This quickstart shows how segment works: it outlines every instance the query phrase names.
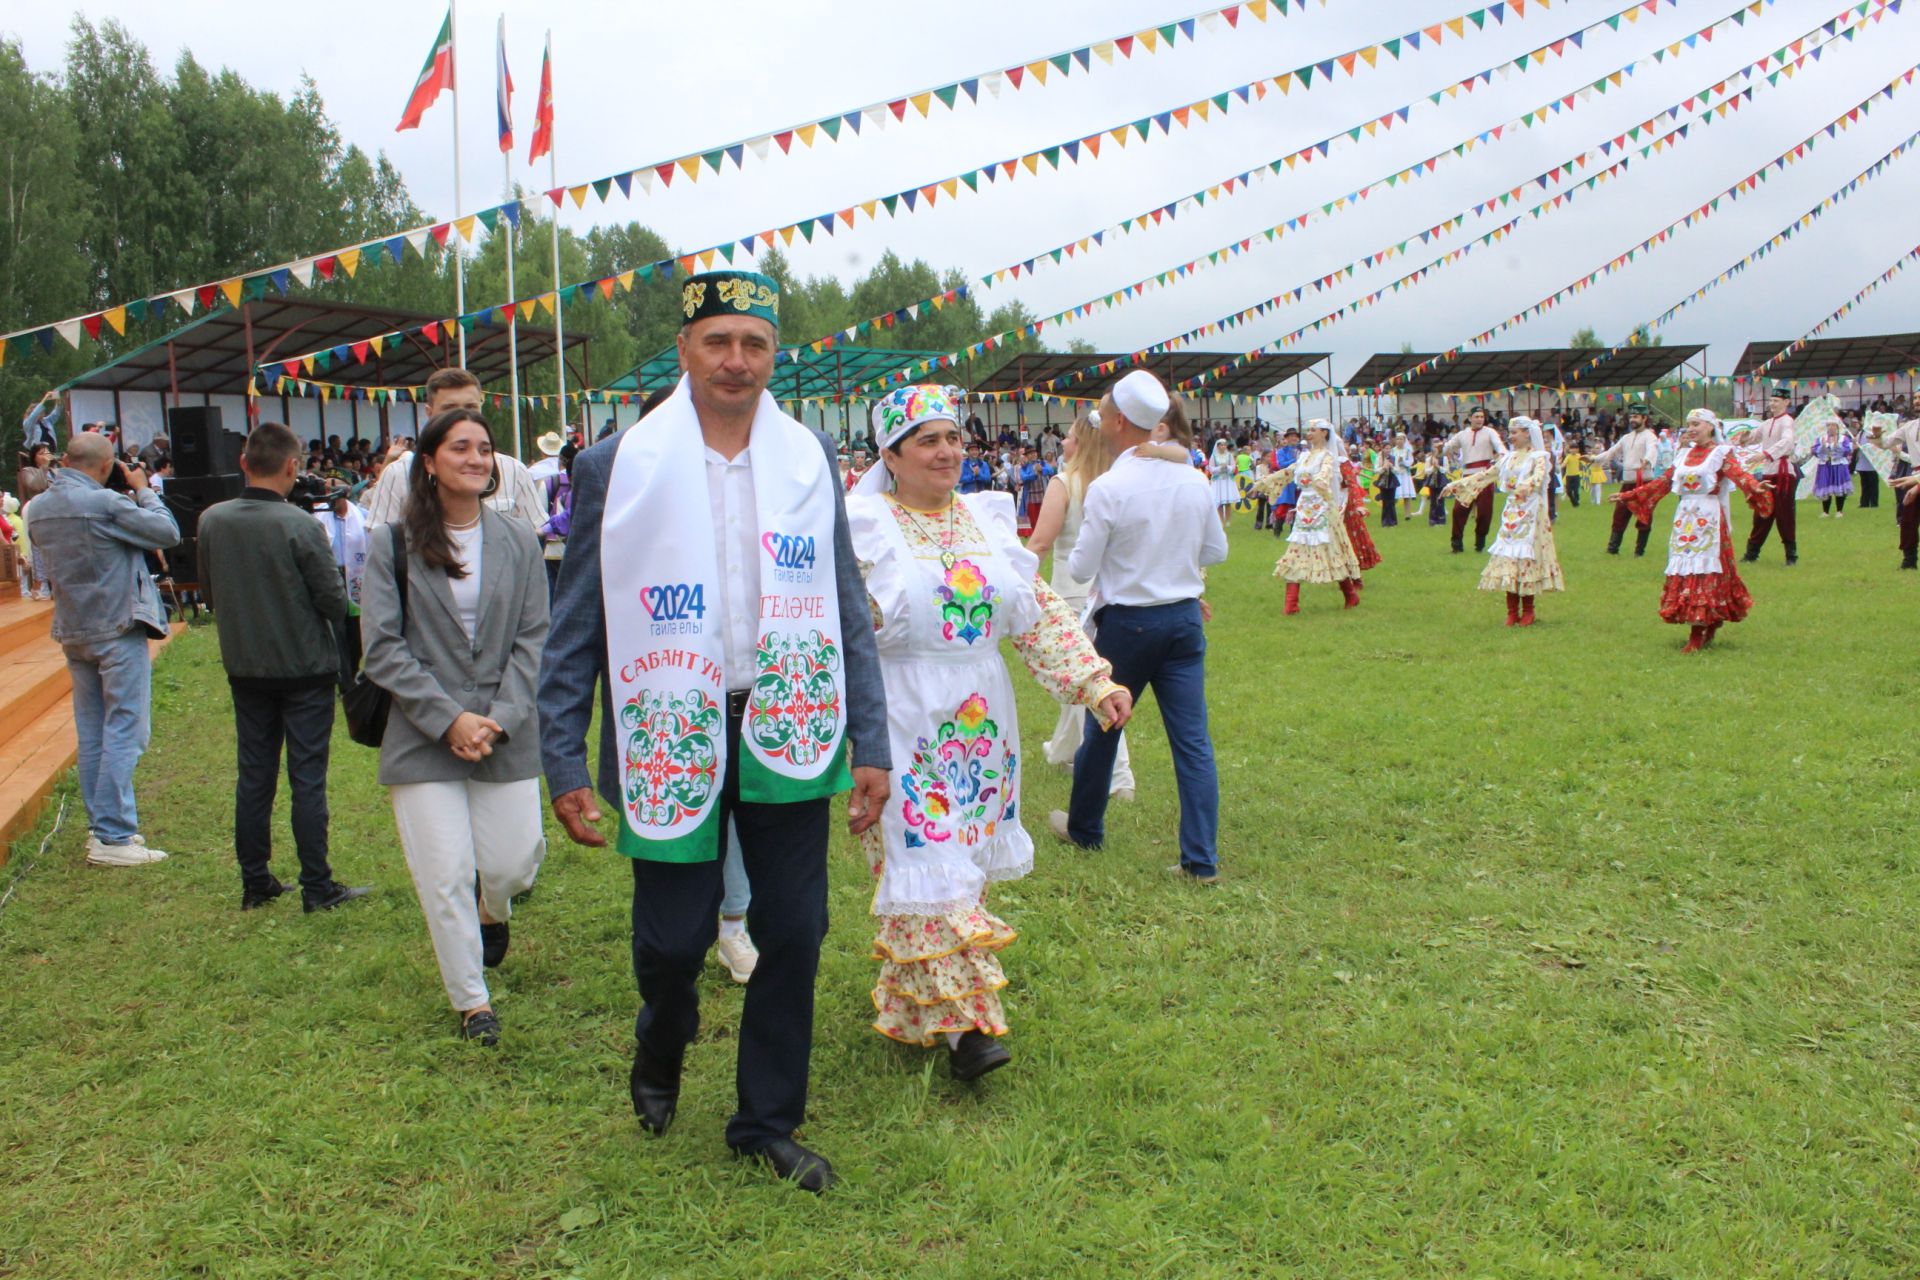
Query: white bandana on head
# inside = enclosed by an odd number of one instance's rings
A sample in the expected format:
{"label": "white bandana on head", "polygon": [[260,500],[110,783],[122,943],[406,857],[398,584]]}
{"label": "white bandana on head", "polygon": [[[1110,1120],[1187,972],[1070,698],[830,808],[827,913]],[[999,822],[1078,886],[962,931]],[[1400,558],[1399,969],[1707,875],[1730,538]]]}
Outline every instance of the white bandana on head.
{"label": "white bandana on head", "polygon": [[[629,857],[666,862],[712,862],[723,847],[716,812],[727,769],[726,697],[729,684],[719,604],[725,597],[715,546],[702,432],[685,377],[672,396],[621,438],[610,477],[602,528],[601,572],[623,809],[617,848]],[[826,796],[850,788],[845,735],[845,686],[834,544],[837,476],[815,436],[762,392],[748,443],[762,552],[754,669],[741,729],[740,798],[757,803],[786,803]]]}

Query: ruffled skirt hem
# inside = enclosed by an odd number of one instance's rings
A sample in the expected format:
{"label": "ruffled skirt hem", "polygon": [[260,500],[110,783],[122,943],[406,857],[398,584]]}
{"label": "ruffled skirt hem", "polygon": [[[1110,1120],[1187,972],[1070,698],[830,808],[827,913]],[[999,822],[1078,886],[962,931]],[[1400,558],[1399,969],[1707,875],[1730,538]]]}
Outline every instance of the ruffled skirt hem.
{"label": "ruffled skirt hem", "polygon": [[1331,584],[1360,577],[1360,567],[1343,538],[1337,538],[1325,544],[1313,545],[1291,542],[1276,566],[1274,576],[1296,583]]}
{"label": "ruffled skirt hem", "polygon": [[1494,556],[1489,561],[1479,581],[1479,589],[1483,591],[1508,592],[1529,596],[1564,590],[1564,577],[1557,562],[1543,564],[1541,560]]}
{"label": "ruffled skirt hem", "polygon": [[1702,625],[1743,621],[1751,611],[1753,600],[1736,571],[1728,569],[1721,572],[1668,576],[1666,580],[1659,606],[1659,614],[1663,621],[1671,624]]}
{"label": "ruffled skirt hem", "polygon": [[948,1033],[975,1030],[998,1037],[1008,1031],[999,993],[1008,984],[996,953],[1017,939],[1017,934],[1003,921],[977,904],[966,910],[942,916],[890,915],[883,920],[871,953],[882,962],[871,996],[876,1013],[873,1029],[893,1040],[931,1048]]}

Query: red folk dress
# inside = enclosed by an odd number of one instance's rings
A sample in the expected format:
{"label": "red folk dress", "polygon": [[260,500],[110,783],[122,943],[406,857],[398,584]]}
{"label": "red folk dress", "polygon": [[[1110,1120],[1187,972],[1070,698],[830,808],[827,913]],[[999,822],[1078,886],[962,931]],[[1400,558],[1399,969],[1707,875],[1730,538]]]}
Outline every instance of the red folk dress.
{"label": "red folk dress", "polygon": [[1773,492],[1743,467],[1731,445],[1690,446],[1664,476],[1624,491],[1619,498],[1640,519],[1650,521],[1659,501],[1671,492],[1680,496],[1672,527],[1665,584],[1659,607],[1660,616],[1667,623],[1705,626],[1745,619],[1753,601],[1737,571],[1730,526],[1730,493],[1737,486],[1755,513],[1763,518],[1772,512]]}
{"label": "red folk dress", "polygon": [[1340,473],[1347,490],[1348,498],[1342,516],[1358,567],[1364,572],[1382,563],[1382,558],[1368,530],[1366,519],[1366,507],[1367,493],[1352,462],[1343,460],[1340,465]]}

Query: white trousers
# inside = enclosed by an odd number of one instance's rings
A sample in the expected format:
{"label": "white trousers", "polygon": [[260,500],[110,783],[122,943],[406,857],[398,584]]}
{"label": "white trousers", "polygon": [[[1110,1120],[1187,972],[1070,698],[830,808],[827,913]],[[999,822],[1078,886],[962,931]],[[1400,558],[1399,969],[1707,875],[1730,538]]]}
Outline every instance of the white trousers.
{"label": "white trousers", "polygon": [[[1050,764],[1071,768],[1084,736],[1087,708],[1069,705],[1062,707],[1052,736],[1044,747],[1044,756]],[[1109,794],[1135,789],[1136,782],[1130,766],[1130,754],[1123,729],[1121,736]]]}
{"label": "white trousers", "polygon": [[463,1012],[490,1003],[484,973],[475,892],[476,876],[487,915],[496,922],[509,919],[511,898],[532,886],[546,849],[538,778],[504,783],[457,781],[394,785],[390,789],[396,822],[410,872],[426,921],[447,996],[455,1011]]}

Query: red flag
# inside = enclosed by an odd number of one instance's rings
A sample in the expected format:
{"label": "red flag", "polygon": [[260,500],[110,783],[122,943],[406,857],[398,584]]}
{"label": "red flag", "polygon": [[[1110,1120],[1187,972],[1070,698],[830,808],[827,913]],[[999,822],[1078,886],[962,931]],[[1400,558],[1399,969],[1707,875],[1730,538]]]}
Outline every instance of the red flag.
{"label": "red flag", "polygon": [[452,11],[451,6],[410,96],[396,132],[418,127],[422,116],[443,90],[454,87],[454,76]]}
{"label": "red flag", "polygon": [[529,153],[529,165],[552,150],[553,110],[551,67],[551,42],[550,34],[544,52],[537,103],[534,119],[535,123]]}

